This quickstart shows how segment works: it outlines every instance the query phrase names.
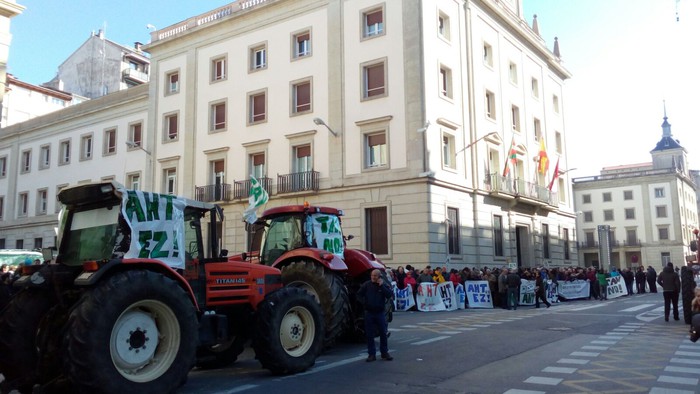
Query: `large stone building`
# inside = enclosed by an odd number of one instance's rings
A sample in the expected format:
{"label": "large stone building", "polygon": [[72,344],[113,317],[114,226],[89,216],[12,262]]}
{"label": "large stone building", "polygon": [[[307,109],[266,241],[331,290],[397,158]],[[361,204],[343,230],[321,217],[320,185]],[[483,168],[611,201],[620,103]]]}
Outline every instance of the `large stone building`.
{"label": "large stone building", "polygon": [[78,104],[86,100],[86,98],[66,92],[25,82],[20,80],[11,74],[7,74],[7,88],[3,99],[0,124],[4,127],[23,122],[32,118],[63,109],[72,105]]}
{"label": "large stone building", "polygon": [[[242,0],[151,33],[151,43],[143,48],[151,54],[150,81],[144,88],[132,88],[0,131],[0,166],[4,159],[6,175],[0,179],[4,208],[0,228],[0,247],[46,244],[57,207],[53,196],[64,185],[113,178],[129,186],[221,203],[227,216],[223,242],[230,251],[244,251],[246,238],[241,214],[246,205],[251,174],[262,180],[271,197],[267,207],[305,202],[343,208],[345,233],[355,235],[349,245],[369,249],[390,265],[494,266],[509,263],[525,266],[578,264],[575,246],[575,213],[570,195],[563,115],[564,81],[570,77],[557,55],[524,20],[520,1],[404,0]],[[42,148],[52,153],[47,168],[36,167]],[[546,152],[550,166],[537,159]]]}
{"label": "large stone building", "polygon": [[604,254],[611,250],[610,263],[614,266],[620,268],[652,265],[659,269],[668,262],[683,266],[686,255],[690,254],[689,243],[695,238],[692,232],[698,227],[697,180],[689,169],[687,151],[673,138],[668,118],[664,116],[661,139],[651,152],[652,162],[647,163],[604,168],[599,176],[573,179],[574,200],[578,215],[577,222],[579,260],[587,266],[601,266],[601,243],[609,242],[610,248],[602,248]]}
{"label": "large stone building", "polygon": [[22,13],[25,7],[18,4],[13,0],[0,0],[0,86],[0,105],[2,105],[3,99],[7,87],[6,82],[6,75],[9,52],[12,37],[10,31],[11,18],[12,18]]}

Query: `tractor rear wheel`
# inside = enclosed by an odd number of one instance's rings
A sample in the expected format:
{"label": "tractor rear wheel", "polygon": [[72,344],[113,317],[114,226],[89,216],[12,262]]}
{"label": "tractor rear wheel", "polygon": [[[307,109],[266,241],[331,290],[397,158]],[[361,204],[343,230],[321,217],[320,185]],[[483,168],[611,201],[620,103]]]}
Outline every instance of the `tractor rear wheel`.
{"label": "tractor rear wheel", "polygon": [[189,370],[194,366],[197,341],[197,318],[191,301],[183,289],[173,280],[161,274],[145,270],[133,270],[119,273],[103,281],[85,295],[79,306],[72,312],[68,325],[66,374],[79,392],[128,393],[155,393],[172,392],[185,383]]}
{"label": "tractor rear wheel", "polygon": [[38,377],[36,373],[38,360],[37,343],[38,330],[42,318],[55,303],[55,299],[50,293],[33,290],[24,290],[17,293],[3,311],[0,321],[0,373],[4,374],[6,384],[15,384],[17,390],[23,393],[31,393],[33,385],[37,382]]}
{"label": "tractor rear wheel", "polygon": [[253,344],[256,356],[264,368],[268,369],[275,374],[289,374],[301,372],[314,365],[316,359],[323,349],[323,314],[320,306],[313,296],[299,288],[285,287],[267,295],[258,307]]}
{"label": "tractor rear wheel", "polygon": [[341,277],[330,270],[317,263],[309,261],[297,261],[282,268],[282,280],[285,286],[294,287],[299,287],[305,290],[315,298],[321,306],[324,317],[324,325],[325,333],[324,346],[329,348],[344,331],[348,323],[350,315],[349,311],[350,305],[347,290]]}

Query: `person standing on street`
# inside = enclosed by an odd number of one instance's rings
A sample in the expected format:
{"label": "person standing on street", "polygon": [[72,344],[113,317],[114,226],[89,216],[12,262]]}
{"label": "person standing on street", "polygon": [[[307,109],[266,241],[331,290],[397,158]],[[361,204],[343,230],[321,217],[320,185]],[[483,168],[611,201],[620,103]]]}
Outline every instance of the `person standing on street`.
{"label": "person standing on street", "polygon": [[393,295],[393,291],[388,284],[383,282],[380,270],[376,269],[371,272],[370,280],[364,283],[360,288],[357,294],[358,299],[364,307],[365,333],[367,339],[368,353],[367,362],[371,362],[376,360],[375,330],[378,330],[380,341],[380,351],[382,360],[393,361],[393,357],[389,354],[388,349],[387,323],[385,316],[385,309],[386,301],[391,299]]}
{"label": "person standing on street", "polygon": [[647,280],[646,275],[642,266],[640,266],[635,274],[635,278],[637,289],[637,293],[639,294],[643,294],[646,292],[645,289],[647,284]]}
{"label": "person standing on street", "polygon": [[606,270],[600,269],[596,275],[598,283],[600,287],[600,300],[607,300],[607,288],[608,287],[607,278],[608,276],[605,271]]}
{"label": "person standing on street", "polygon": [[536,308],[540,308],[539,301],[542,300],[546,306],[546,308],[550,308],[551,304],[547,299],[546,294],[546,283],[544,279],[541,271],[537,271],[536,273],[535,294]]}
{"label": "person standing on street", "polygon": [[656,284],[657,274],[654,268],[650,265],[647,268],[647,274],[646,276],[650,291],[650,293],[657,293],[657,288]]}
{"label": "person standing on street", "polygon": [[516,311],[519,301],[519,289],[521,282],[521,278],[517,273],[515,269],[510,269],[509,273],[506,278],[507,288],[507,300],[508,310],[512,309]]}
{"label": "person standing on street", "polygon": [[674,271],[673,264],[669,261],[657,278],[657,283],[663,288],[664,304],[664,310],[665,322],[669,321],[670,304],[673,304],[673,312],[674,320],[678,321],[679,319],[678,300],[681,287],[679,275]]}

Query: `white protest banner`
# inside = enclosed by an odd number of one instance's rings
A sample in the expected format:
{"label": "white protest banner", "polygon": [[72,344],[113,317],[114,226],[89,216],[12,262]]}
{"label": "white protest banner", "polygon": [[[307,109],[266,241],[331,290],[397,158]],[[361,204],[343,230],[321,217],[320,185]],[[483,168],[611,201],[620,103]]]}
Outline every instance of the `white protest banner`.
{"label": "white protest banner", "polygon": [[458,309],[465,309],[466,305],[466,295],[464,285],[460,284],[456,286],[455,291],[457,299]]}
{"label": "white protest banner", "polygon": [[406,311],[416,305],[413,295],[412,289],[410,285],[403,289],[399,289],[396,287],[394,287],[395,301],[395,311]]}
{"label": "white protest banner", "polygon": [[458,309],[458,299],[452,282],[449,281],[441,283],[420,283],[416,297],[417,308],[421,311],[437,311],[454,310]]}
{"label": "white protest banner", "polygon": [[185,269],[185,253],[179,249],[184,243],[184,211],[186,204],[185,200],[171,195],[152,193],[135,190],[129,190],[121,189],[122,197],[122,214],[127,224],[131,229],[131,239],[128,251],[124,254],[124,258],[151,258],[161,260],[175,269]]}
{"label": "white protest banner", "polygon": [[469,308],[493,308],[492,298],[489,286],[488,281],[469,281],[465,281],[467,301]]}
{"label": "white protest banner", "polygon": [[535,281],[521,279],[520,291],[519,298],[519,305],[535,305],[535,292],[534,294],[535,286]]}
{"label": "white protest banner", "polygon": [[585,280],[577,280],[573,281],[559,281],[559,289],[558,294],[562,297],[566,299],[588,298],[590,293],[590,283]]}
{"label": "white protest banner", "polygon": [[546,296],[547,300],[551,303],[555,302],[557,303],[559,302],[558,291],[558,287],[557,283],[552,281],[553,280],[548,280],[546,281],[547,285],[546,292]]}
{"label": "white protest banner", "polygon": [[[306,222],[312,224],[312,232],[308,232],[310,238],[312,235],[316,242],[316,246],[332,253],[342,258],[344,257],[344,245],[339,216],[317,213],[310,215],[310,220]],[[312,240],[309,240],[309,244],[313,245]]]}
{"label": "white protest banner", "polygon": [[621,276],[606,278],[608,283],[607,290],[607,299],[617,298],[622,296],[627,295],[626,287]]}

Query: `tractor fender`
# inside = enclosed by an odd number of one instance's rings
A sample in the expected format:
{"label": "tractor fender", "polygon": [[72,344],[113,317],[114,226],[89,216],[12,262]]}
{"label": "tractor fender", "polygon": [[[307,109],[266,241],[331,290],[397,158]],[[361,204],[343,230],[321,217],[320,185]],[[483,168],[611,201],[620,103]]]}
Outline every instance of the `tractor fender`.
{"label": "tractor fender", "polygon": [[368,271],[375,269],[385,270],[385,265],[372,253],[368,251],[356,249],[350,249],[346,248],[344,253],[345,257],[345,262],[348,268],[348,272],[351,277],[357,277]]}
{"label": "tractor fender", "polygon": [[298,249],[294,249],[283,254],[271,265],[274,267],[280,269],[291,261],[302,260],[312,260],[317,262],[332,271],[348,271],[348,266],[343,259],[323,249],[313,248],[302,248]]}
{"label": "tractor fender", "polygon": [[159,273],[176,281],[188,295],[196,310],[199,311],[199,307],[193,291],[186,279],[177,271],[160,260],[150,259],[114,259],[101,266],[97,271],[84,271],[75,279],[74,284],[80,287],[88,287],[93,286],[102,279],[118,272],[137,269],[143,269]]}

